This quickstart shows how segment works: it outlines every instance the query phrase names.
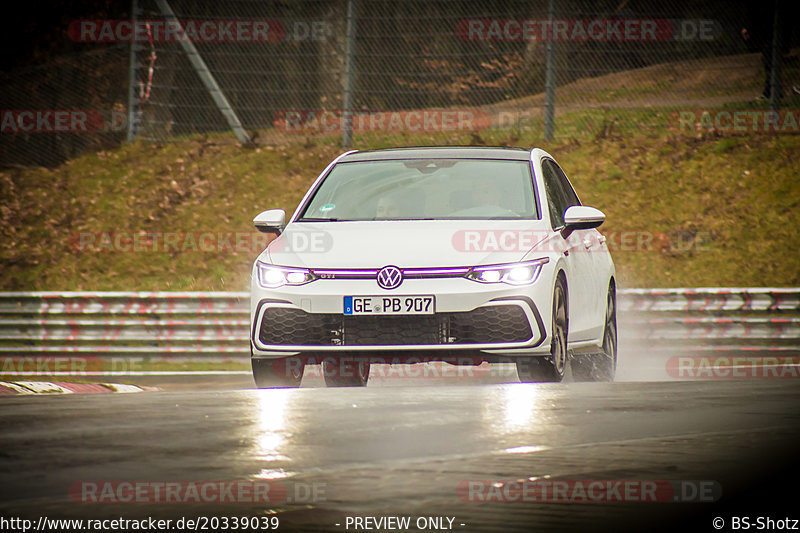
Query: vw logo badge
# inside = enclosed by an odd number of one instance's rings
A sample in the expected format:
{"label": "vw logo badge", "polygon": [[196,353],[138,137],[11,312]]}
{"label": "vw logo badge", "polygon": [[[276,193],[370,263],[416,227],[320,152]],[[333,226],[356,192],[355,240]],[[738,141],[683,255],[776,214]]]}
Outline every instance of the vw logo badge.
{"label": "vw logo badge", "polygon": [[399,268],[392,266],[386,266],[378,271],[377,276],[377,282],[380,287],[386,289],[395,289],[402,283],[403,279],[402,273]]}

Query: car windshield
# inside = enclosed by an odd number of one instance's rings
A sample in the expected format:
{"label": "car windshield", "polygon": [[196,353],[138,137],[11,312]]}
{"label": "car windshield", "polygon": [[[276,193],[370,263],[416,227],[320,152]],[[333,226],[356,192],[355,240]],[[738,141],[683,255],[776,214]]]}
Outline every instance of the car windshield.
{"label": "car windshield", "polygon": [[525,161],[480,159],[417,159],[350,162],[341,162],[336,165],[317,189],[301,214],[299,221],[425,220],[432,219],[538,219],[529,162]]}

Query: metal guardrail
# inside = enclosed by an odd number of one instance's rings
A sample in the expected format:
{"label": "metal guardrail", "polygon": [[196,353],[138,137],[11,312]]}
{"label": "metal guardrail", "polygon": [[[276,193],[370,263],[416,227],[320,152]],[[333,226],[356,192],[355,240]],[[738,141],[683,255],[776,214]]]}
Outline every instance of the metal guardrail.
{"label": "metal guardrail", "polygon": [[620,325],[625,329],[620,335],[621,342],[678,352],[691,352],[720,351],[750,353],[765,352],[800,352],[800,288],[706,288],[680,289],[629,289],[621,291],[618,308],[621,316]]}
{"label": "metal guardrail", "polygon": [[[245,292],[6,292],[0,294],[0,356],[48,356],[66,354],[125,356],[168,355],[249,357],[249,294]],[[621,341],[657,346],[666,344],[689,349],[800,351],[800,288],[699,288],[695,289],[628,289],[619,291],[618,306],[620,313]]]}
{"label": "metal guardrail", "polygon": [[630,289],[620,290],[619,311],[633,311],[664,312],[668,311],[709,313],[724,312],[800,312],[800,288],[677,288],[673,289]]}
{"label": "metal guardrail", "polygon": [[0,294],[0,355],[58,355],[62,354],[136,356],[158,355],[207,356],[219,355],[249,357],[248,333],[249,329],[249,294],[243,292],[6,292]]}

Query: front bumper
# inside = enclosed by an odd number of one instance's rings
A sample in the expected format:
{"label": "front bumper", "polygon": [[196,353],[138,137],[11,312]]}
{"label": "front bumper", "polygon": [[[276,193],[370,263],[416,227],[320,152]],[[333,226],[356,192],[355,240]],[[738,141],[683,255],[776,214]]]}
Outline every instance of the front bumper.
{"label": "front bumper", "polygon": [[[549,340],[544,325],[550,321],[549,312],[541,312],[551,308],[552,288],[541,278],[530,285],[483,284],[462,278],[440,279],[408,279],[401,288],[390,291],[379,288],[373,279],[320,280],[301,286],[285,286],[278,289],[264,289],[254,281],[251,301],[251,341],[254,357],[272,358],[290,355],[364,353],[442,354],[533,355],[549,353]],[[344,295],[385,296],[434,295],[436,312],[432,315],[358,316],[344,315]]]}

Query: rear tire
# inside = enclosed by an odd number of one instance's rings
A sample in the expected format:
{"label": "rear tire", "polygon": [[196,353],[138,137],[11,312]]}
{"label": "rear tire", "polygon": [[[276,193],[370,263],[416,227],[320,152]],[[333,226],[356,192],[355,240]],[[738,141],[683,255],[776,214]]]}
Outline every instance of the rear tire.
{"label": "rear tire", "polygon": [[595,354],[584,354],[573,357],[571,364],[573,376],[579,381],[614,381],[617,361],[617,331],[616,308],[616,298],[615,287],[612,282],[608,290],[602,347],[602,352]]}
{"label": "rear tire", "polygon": [[325,382],[327,387],[362,387],[367,385],[370,369],[370,360],[366,357],[348,357],[326,358],[322,363],[322,369]]}
{"label": "rear tire", "polygon": [[559,382],[563,380],[567,363],[567,348],[568,328],[567,299],[566,285],[562,277],[558,277],[554,291],[551,336],[551,355],[518,358],[516,362],[518,377],[521,382]]}
{"label": "rear tire", "polygon": [[304,370],[305,363],[301,358],[295,357],[286,357],[277,359],[264,359],[252,358],[251,361],[253,373],[253,377],[257,388],[296,388],[300,386]]}

